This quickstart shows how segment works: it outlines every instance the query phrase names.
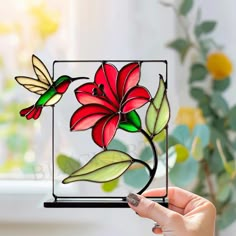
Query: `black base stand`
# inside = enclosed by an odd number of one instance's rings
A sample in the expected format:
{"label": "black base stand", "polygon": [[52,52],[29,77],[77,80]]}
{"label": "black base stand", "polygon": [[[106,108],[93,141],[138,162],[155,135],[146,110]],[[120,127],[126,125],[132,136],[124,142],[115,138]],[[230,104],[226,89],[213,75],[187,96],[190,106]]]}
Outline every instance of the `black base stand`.
{"label": "black base stand", "polygon": [[[50,201],[44,202],[44,207],[47,208],[127,208],[129,207],[126,198],[110,199],[110,200],[106,198],[102,199],[91,199],[85,198],[87,199],[54,199]],[[160,204],[165,207],[168,207],[168,199],[166,198],[148,198]]]}

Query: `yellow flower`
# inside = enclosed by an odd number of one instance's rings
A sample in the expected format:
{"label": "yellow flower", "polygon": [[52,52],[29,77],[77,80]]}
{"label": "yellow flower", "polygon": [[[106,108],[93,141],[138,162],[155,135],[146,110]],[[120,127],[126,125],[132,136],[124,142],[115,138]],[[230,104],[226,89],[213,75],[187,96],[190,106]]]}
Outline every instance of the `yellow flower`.
{"label": "yellow flower", "polygon": [[231,62],[229,58],[224,54],[220,52],[214,52],[216,53],[211,53],[207,58],[206,66],[209,72],[213,77],[213,79],[218,80],[222,80],[227,78],[232,73],[233,67]]}
{"label": "yellow flower", "polygon": [[44,39],[50,35],[54,33],[58,30],[59,24],[59,17],[58,12],[54,11],[50,11],[47,9],[46,8],[45,4],[41,4],[41,5],[31,7],[30,10],[30,12],[35,19],[35,28],[41,37]]}
{"label": "yellow flower", "polygon": [[197,108],[187,107],[181,107],[178,112],[176,119],[176,123],[179,124],[183,125],[187,125],[191,131],[194,127],[196,126],[194,125],[200,124],[204,124],[205,122],[205,120],[202,113],[201,109]]}

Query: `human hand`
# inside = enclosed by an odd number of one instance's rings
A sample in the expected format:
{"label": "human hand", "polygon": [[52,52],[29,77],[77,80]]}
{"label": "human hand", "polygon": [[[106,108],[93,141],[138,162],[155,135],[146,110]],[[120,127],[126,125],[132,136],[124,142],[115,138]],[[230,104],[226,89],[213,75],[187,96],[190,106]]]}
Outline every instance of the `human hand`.
{"label": "human hand", "polygon": [[[149,218],[156,222],[161,228],[155,227],[154,226],[153,231],[155,234],[159,234],[163,233],[164,236],[214,236],[215,228],[216,210],[214,205],[209,201],[199,196],[179,188],[175,187],[170,187],[168,191],[169,209],[166,208],[157,203],[148,199],[143,196],[134,194],[129,194],[127,198],[129,206],[137,213],[142,217]],[[165,194],[165,189],[153,189],[144,193],[145,196],[148,197],[160,196]]]}

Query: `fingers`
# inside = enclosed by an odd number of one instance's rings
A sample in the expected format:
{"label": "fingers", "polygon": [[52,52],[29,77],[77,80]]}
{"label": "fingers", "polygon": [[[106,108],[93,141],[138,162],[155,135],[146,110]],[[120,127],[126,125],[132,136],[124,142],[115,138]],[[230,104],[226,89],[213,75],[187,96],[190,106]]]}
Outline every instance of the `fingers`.
{"label": "fingers", "polygon": [[[182,208],[184,210],[189,203],[189,202],[196,198],[196,199],[198,198],[199,199],[200,197],[194,194],[179,188],[175,187],[169,187],[168,190],[168,200],[171,207],[172,204],[174,211],[176,208],[176,211],[180,213]],[[146,197],[161,196],[165,194],[166,193],[166,189],[165,188],[162,188],[158,189],[153,189],[145,192],[144,194]]]}
{"label": "fingers", "polygon": [[180,220],[181,216],[181,215],[170,210],[166,208],[155,202],[148,199],[143,196],[138,195],[134,194],[130,194],[127,198],[130,207],[141,216],[147,218],[148,218],[156,222],[162,227],[167,226],[165,225],[171,224],[171,221],[177,219],[176,216],[177,214]]}

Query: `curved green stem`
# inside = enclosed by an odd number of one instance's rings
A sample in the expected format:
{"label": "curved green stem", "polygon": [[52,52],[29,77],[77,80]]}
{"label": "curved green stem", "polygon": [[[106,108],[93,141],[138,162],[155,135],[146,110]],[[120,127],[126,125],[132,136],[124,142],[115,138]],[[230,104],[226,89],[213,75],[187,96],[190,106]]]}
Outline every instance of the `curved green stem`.
{"label": "curved green stem", "polygon": [[140,129],[140,131],[147,139],[152,149],[154,157],[154,164],[152,169],[151,170],[150,165],[148,169],[150,170],[150,177],[148,183],[137,193],[140,194],[141,194],[146,190],[153,180],[155,176],[156,171],[158,166],[158,157],[155,146],[152,139],[146,131],[142,129]]}

